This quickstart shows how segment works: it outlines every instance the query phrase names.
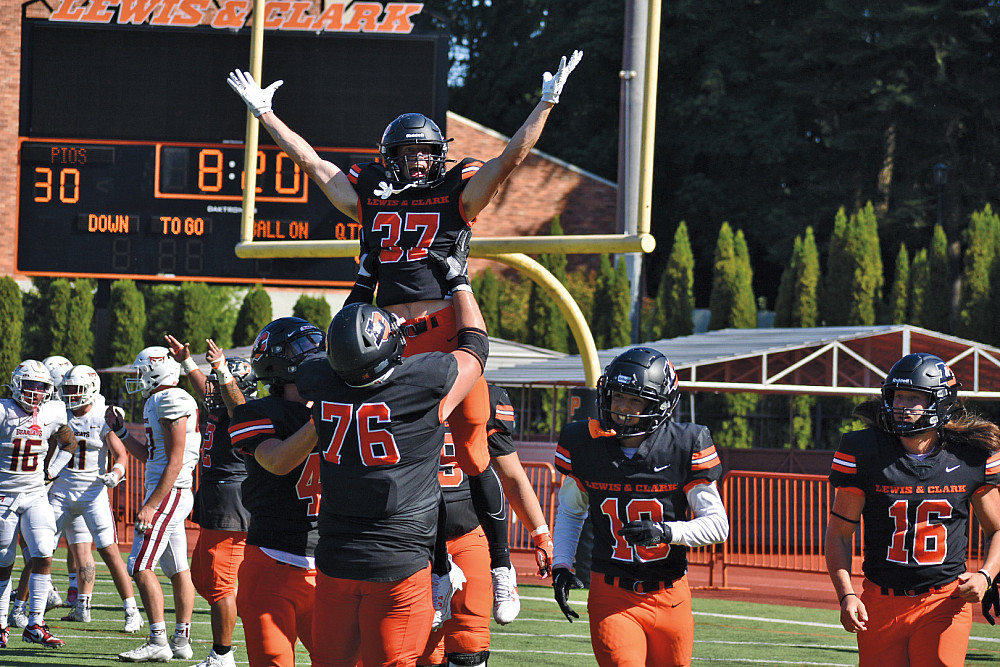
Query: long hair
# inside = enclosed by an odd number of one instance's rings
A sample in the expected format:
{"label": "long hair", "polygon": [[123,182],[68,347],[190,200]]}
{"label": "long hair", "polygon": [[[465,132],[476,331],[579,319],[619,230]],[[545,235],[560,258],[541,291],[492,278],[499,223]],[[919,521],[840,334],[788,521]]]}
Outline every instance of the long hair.
{"label": "long hair", "polygon": [[[1000,428],[994,423],[977,414],[968,412],[963,404],[953,418],[938,429],[942,446],[949,449],[977,449],[992,453],[1000,450]],[[868,427],[888,432],[884,422],[881,397],[863,401],[855,407],[853,415]]]}

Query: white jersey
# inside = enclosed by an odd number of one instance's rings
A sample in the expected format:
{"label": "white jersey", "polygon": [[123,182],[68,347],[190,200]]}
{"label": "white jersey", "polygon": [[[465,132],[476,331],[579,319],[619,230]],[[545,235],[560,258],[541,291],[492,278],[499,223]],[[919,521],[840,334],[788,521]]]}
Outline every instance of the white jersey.
{"label": "white jersey", "polygon": [[49,439],[62,426],[67,424],[67,415],[64,405],[58,401],[47,401],[37,409],[37,415],[27,412],[14,399],[0,399],[0,495],[45,491],[44,464]]}
{"label": "white jersey", "polygon": [[75,486],[86,486],[93,482],[105,471],[108,453],[105,437],[111,430],[104,418],[106,406],[104,397],[98,395],[87,413],[81,416],[74,415],[72,410],[67,410],[67,419],[77,441],[77,451],[59,475],[59,480],[65,480]]}
{"label": "white jersey", "polygon": [[174,488],[189,489],[193,484],[193,473],[199,461],[201,439],[198,429],[198,407],[193,397],[181,388],[172,387],[152,394],[146,401],[144,408],[144,425],[147,438],[147,446],[149,453],[145,469],[145,487],[147,495],[155,489],[166,466],[165,442],[161,419],[174,420],[187,416],[182,467],[174,484]]}

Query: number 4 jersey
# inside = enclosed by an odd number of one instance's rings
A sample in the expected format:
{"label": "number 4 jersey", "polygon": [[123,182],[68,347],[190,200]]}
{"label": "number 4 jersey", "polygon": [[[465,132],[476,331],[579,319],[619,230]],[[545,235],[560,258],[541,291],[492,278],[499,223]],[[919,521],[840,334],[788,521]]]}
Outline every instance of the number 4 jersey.
{"label": "number 4 jersey", "polygon": [[949,448],[945,445],[922,461],[909,457],[896,437],[874,428],[845,434],[833,461],[830,482],[844,492],[862,492],[866,498],[863,512],[865,549],[863,568],[866,577],[880,586],[897,589],[912,589],[943,584],[953,580],[966,570],[970,497],[983,486],[1000,484],[1000,453],[990,454],[982,450],[966,447]]}
{"label": "number 4 jersey", "polygon": [[67,423],[66,407],[59,401],[47,401],[39,407],[36,414],[28,413],[13,399],[0,399],[2,418],[0,425],[0,495],[13,495],[18,493],[44,491],[45,487],[44,472],[44,461],[48,446],[48,440],[59,428]]}

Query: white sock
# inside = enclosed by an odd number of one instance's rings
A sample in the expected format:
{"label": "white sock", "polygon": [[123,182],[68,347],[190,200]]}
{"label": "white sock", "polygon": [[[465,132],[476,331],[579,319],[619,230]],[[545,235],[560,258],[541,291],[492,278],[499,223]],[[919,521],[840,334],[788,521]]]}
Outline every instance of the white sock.
{"label": "white sock", "polygon": [[151,621],[150,626],[150,639],[151,643],[160,644],[166,644],[166,622],[152,623]]}
{"label": "white sock", "polygon": [[123,600],[123,607],[127,612],[129,609],[136,608],[137,610],[137,605],[134,597],[130,597]]}
{"label": "white sock", "polygon": [[77,573],[72,573],[68,575],[69,583],[69,588],[77,588]]}
{"label": "white sock", "polygon": [[80,594],[77,601],[77,605],[85,609],[91,607],[92,594]]}
{"label": "white sock", "polygon": [[176,623],[175,626],[174,638],[182,637],[189,640],[190,634],[190,623]]}
{"label": "white sock", "polygon": [[0,628],[8,627],[8,611],[10,600],[11,588],[11,579],[0,581]]}
{"label": "white sock", "polygon": [[44,614],[49,592],[51,589],[51,574],[40,574],[32,573],[29,577],[29,625],[44,625]]}
{"label": "white sock", "polygon": [[15,598],[14,605],[14,610],[17,611],[26,612],[28,603],[27,600],[19,600]]}

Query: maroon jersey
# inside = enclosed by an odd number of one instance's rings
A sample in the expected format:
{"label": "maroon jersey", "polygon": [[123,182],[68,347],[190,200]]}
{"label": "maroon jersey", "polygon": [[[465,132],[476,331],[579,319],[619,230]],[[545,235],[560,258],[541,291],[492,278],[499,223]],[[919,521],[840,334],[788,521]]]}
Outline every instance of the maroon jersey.
{"label": "maroon jersey", "polygon": [[[441,453],[439,476],[439,482],[447,504],[447,539],[452,539],[467,533],[480,525],[472,503],[468,479],[459,466],[452,437],[448,431]],[[516,426],[514,412],[509,396],[505,390],[499,387],[488,385],[491,407],[491,415],[486,425],[488,446],[491,457],[498,457],[512,454],[516,452],[512,437]]]}
{"label": "maroon jersey", "polygon": [[303,404],[274,396],[250,401],[235,408],[229,431],[233,446],[246,453],[245,462],[248,477],[242,484],[243,504],[251,514],[247,543],[258,547],[274,549],[301,556],[313,556],[318,538],[317,526],[321,497],[319,474],[319,455],[315,451],[289,473],[279,476],[267,471],[255,460],[253,453],[262,442],[272,439],[284,440],[293,434],[310,419],[310,409]]}
{"label": "maroon jersey", "polygon": [[688,520],[689,508],[686,492],[696,484],[716,482],[722,477],[721,463],[708,429],[693,423],[665,422],[643,441],[631,459],[625,456],[616,437],[591,437],[587,421],[576,421],[562,428],[554,462],[559,471],[574,478],[589,499],[589,517],[594,530],[592,571],[622,578],[646,581],[673,581],[684,575],[687,569],[687,546],[675,544],[661,544],[653,547],[631,546],[617,533],[627,522],[644,519],[658,521]]}
{"label": "maroon jersey", "polygon": [[439,418],[439,405],[458,377],[458,361],[450,354],[432,352],[403,359],[403,364],[394,368],[386,381],[363,387],[349,387],[334,373],[324,358],[301,365],[295,380],[301,396],[313,402],[313,415],[321,450],[321,479],[324,492],[319,524],[320,539],[316,554],[318,568],[329,577],[370,581],[400,581],[427,566],[434,546],[440,497],[437,470],[446,428]]}
{"label": "maroon jersey", "polygon": [[374,162],[353,165],[348,175],[359,197],[359,212],[363,233],[363,252],[379,251],[379,286],[376,301],[380,307],[423,300],[443,299],[449,291],[437,267],[428,260],[428,247],[447,255],[453,246],[459,233],[475,223],[468,220],[461,206],[461,195],[469,179],[484,163],[468,157],[447,172],[445,178],[437,185],[427,188],[410,187],[384,198],[380,196],[389,180],[383,167]]}
{"label": "maroon jersey", "polygon": [[833,462],[829,480],[835,487],[857,489],[864,493],[863,525],[865,549],[862,569],[869,580],[883,587],[909,590],[949,583],[966,570],[970,497],[982,486],[1000,484],[1000,453],[990,454],[979,449],[942,447],[922,461],[909,457],[897,437],[875,428],[844,434]]}

